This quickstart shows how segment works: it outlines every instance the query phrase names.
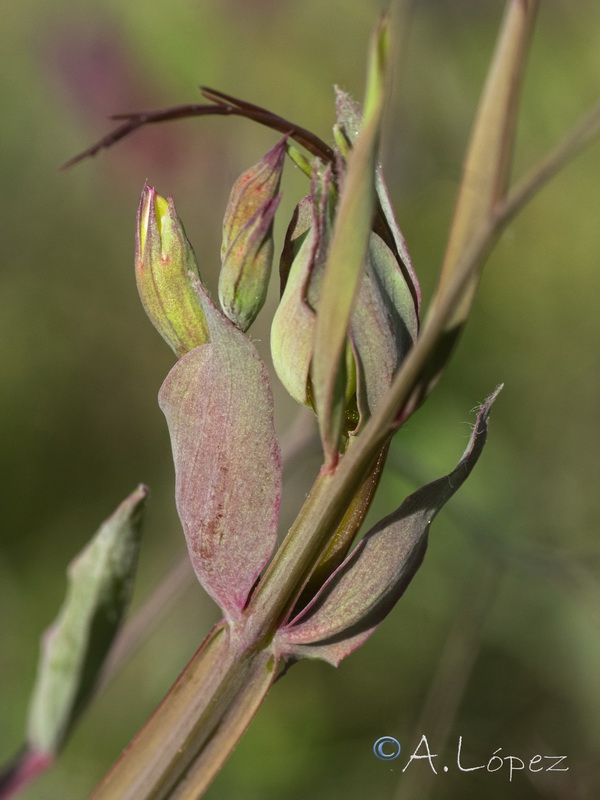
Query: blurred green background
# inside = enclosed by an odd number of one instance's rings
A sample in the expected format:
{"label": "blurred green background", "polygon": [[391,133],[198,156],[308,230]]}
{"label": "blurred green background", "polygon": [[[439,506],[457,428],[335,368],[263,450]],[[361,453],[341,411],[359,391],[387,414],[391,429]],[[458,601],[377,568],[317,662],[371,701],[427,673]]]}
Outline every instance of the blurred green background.
{"label": "blurred green background", "polygon": [[[596,143],[536,198],[502,238],[489,264],[471,321],[450,369],[429,402],[398,436],[372,517],[391,511],[408,491],[452,468],[467,443],[472,408],[502,380],[506,385],[493,411],[489,444],[471,479],[435,523],[427,560],[400,604],[371,640],[337,670],[320,663],[301,663],[276,685],[245,738],[207,795],[211,800],[356,799],[593,798],[600,783],[600,602],[597,496],[600,474],[599,147]],[[138,606],[184,547],[172,500],[173,476],[165,425],[155,396],[173,358],[145,318],[136,295],[132,266],[134,222],[139,193],[146,179],[163,194],[173,193],[209,286],[216,285],[222,214],[232,180],[274,144],[277,136],[240,119],[204,119],[151,128],[65,174],[56,167],[110,129],[107,114],[197,101],[199,83],[260,103],[330,138],[333,83],[361,97],[366,43],[381,1],[172,0],[168,3],[108,0],[23,0],[5,9],[0,30],[1,176],[0,342],[2,347],[0,482],[2,521],[0,560],[0,764],[19,748],[40,636],[63,600],[65,566],[114,507],[142,479],[152,490],[134,605]],[[427,299],[442,255],[468,131],[504,4],[498,0],[423,0],[416,4],[407,50],[396,63],[383,160],[396,209]],[[139,652],[92,706],[55,769],[23,794],[24,800],[78,800],[86,795],[164,694],[216,617],[216,610],[193,581]],[[520,123],[516,174],[521,173],[599,97],[600,7],[595,0],[543,0],[533,45]],[[502,756],[567,755],[568,773],[519,772],[509,784],[508,770],[461,773],[454,766],[459,735],[463,737],[463,765],[486,764],[498,747]],[[423,734],[450,772],[435,775],[423,760],[403,768]],[[289,164],[278,234],[306,184]],[[312,457],[289,472],[286,520],[298,503]],[[398,738],[404,750],[397,761],[377,761],[371,747],[384,734]],[[278,429],[288,428],[295,409],[276,388]],[[251,333],[264,350],[268,340],[268,309]]]}

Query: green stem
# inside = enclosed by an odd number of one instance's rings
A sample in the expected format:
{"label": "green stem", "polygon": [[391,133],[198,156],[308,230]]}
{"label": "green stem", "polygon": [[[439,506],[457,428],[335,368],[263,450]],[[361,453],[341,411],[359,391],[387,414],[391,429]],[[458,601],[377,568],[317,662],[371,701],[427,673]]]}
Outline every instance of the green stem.
{"label": "green stem", "polygon": [[212,631],[153,715],[92,795],[90,800],[187,800],[200,797],[247,727],[276,677],[278,662],[268,647],[258,650],[245,650],[234,640],[225,624],[221,623]]}
{"label": "green stem", "polygon": [[317,572],[325,579],[325,569],[329,575],[348,549],[373,499],[385,461],[389,439],[360,472],[356,472],[329,515],[325,515],[328,499],[338,484],[340,468],[358,445],[362,434],[352,444],[334,474],[323,470],[316,480],[306,500],[283,543],[275,555],[253,596],[246,613],[248,621],[258,638],[273,635],[295,603],[309,580],[312,585]]}
{"label": "green stem", "polygon": [[[301,596],[295,606],[299,609],[303,608],[345,558],[363,522],[370,507],[380,481],[386,461],[389,448],[387,444],[379,453],[375,462],[369,468],[366,478],[347,509],[341,522],[335,533],[328,543],[325,550],[302,592]],[[352,445],[356,440],[352,437],[351,441]]]}

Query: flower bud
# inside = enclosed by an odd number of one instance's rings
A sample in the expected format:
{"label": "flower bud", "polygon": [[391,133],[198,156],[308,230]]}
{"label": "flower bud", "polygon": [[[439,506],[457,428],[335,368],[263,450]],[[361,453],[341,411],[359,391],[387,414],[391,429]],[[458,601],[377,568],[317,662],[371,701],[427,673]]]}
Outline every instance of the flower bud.
{"label": "flower bud", "polygon": [[[363,270],[350,320],[347,339],[340,369],[342,373],[337,391],[337,406],[344,404],[344,430],[358,435],[389,388],[398,369],[416,339],[418,324],[418,316],[412,293],[399,264],[399,256],[376,234],[371,231]],[[271,332],[271,351],[275,369],[286,390],[296,401],[314,407],[314,398],[310,370],[314,354],[315,325],[325,267],[330,248],[332,216],[335,212],[331,195],[331,174],[327,170],[321,175],[315,173],[311,186],[311,195],[300,202],[286,235],[282,255],[281,271],[283,288],[281,301],[274,317]]]}
{"label": "flower bud", "polygon": [[204,313],[191,279],[191,275],[198,276],[198,268],[195,256],[175,209],[172,197],[167,199],[157,194],[153,187],[145,186],[139,204],[137,222],[135,268],[138,291],[148,317],[158,331],[179,357],[209,340],[209,332]]}
{"label": "flower bud", "polygon": [[222,264],[219,281],[219,298],[224,312],[235,325],[243,331],[248,329],[264,304],[270,276],[273,253],[273,219],[281,197],[278,192],[285,154],[286,136],[256,164],[240,176],[232,188],[225,214],[221,252]]}
{"label": "flower bud", "polygon": [[310,369],[314,348],[315,310],[329,236],[327,218],[329,214],[328,201],[328,191],[331,179],[331,170],[327,169],[322,176],[315,169],[311,183],[311,193],[299,203],[286,233],[280,268],[282,283],[282,297],[273,319],[271,329],[271,354],[276,373],[289,394],[298,402],[313,407],[310,380]]}

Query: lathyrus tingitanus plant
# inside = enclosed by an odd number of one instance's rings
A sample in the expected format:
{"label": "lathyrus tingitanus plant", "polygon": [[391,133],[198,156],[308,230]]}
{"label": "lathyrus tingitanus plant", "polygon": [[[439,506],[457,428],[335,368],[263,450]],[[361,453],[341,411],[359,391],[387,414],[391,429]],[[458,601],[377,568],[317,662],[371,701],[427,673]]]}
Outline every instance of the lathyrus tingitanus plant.
{"label": "lathyrus tingitanus plant", "polygon": [[[223,615],[161,705],[93,795],[96,800],[189,800],[200,797],[246,728],[283,667],[304,658],[319,658],[335,665],[365,642],[398,601],[424,558],[431,521],[471,473],[484,447],[495,390],[478,410],[466,451],[452,472],[418,489],[354,544],[377,487],[391,438],[432,390],[467,319],[481,267],[501,229],[528,198],[598,129],[600,113],[589,118],[528,178],[509,193],[507,186],[524,64],[538,0],[514,0],[507,9],[468,150],[465,171],[438,288],[422,324],[420,288],[378,164],[378,148],[386,88],[389,35],[387,19],[381,20],[372,37],[363,109],[338,88],[333,148],[309,131],[259,107],[211,90],[203,90],[210,103],[135,116],[80,157],[91,155],[145,123],[186,116],[215,114],[245,116],[282,133],[283,138],[234,184],[225,213],[217,304],[206,291],[193,250],[172,202],[145,185],[139,202],[136,239],[136,280],[146,314],[178,358],[160,390],[159,403],[168,423],[176,475],[176,501],[194,572]],[[279,265],[281,298],[271,324],[271,354],[276,373],[292,398],[315,411],[324,462],[298,516],[275,553],[282,482],[280,447],[273,426],[273,401],[267,370],[246,332],[264,305],[274,251],[273,230],[286,154],[306,173],[307,194],[296,206],[286,234]],[[9,777],[15,786],[40,755],[53,756],[80,705],[70,701],[43,711],[47,673],[43,667],[33,708],[28,749]],[[67,667],[63,676],[71,698],[79,693],[81,669]],[[60,721],[59,732],[48,725],[48,715]],[[136,509],[143,497],[139,493],[128,505]]]}

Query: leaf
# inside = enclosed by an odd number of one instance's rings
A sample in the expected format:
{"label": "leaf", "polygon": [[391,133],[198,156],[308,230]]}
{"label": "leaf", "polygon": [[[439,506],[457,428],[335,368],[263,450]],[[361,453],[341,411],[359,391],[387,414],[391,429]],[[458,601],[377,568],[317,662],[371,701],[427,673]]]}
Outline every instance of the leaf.
{"label": "leaf", "polygon": [[266,369],[251,341],[216,309],[201,284],[196,284],[210,330],[210,342],[193,350],[178,361],[169,373],[159,393],[159,404],[168,422],[176,474],[176,501],[193,567],[200,582],[230,620],[238,619],[255,581],[271,554],[276,538],[281,489],[281,460],[279,444],[274,432],[272,396]]}
{"label": "leaf", "polygon": [[367,639],[396,604],[420,566],[426,550],[428,533],[432,520],[467,478],[479,458],[486,440],[489,410],[501,386],[481,406],[466,450],[460,462],[450,474],[422,487],[407,498],[397,510],[373,527],[324,585],[311,603],[293,620],[277,633],[277,645],[282,655],[296,659],[304,657],[320,658],[336,666]]}
{"label": "leaf", "polygon": [[387,21],[383,17],[372,39],[366,90],[364,120],[355,146],[350,156],[347,173],[341,191],[339,207],[333,231],[331,247],[323,279],[317,316],[312,374],[315,404],[327,467],[334,468],[337,461],[344,421],[346,384],[345,357],[347,334],[355,298],[363,271],[364,260],[368,245],[375,202],[375,190],[374,179],[381,121],[384,104],[388,41]]}
{"label": "leaf", "polygon": [[371,233],[364,273],[358,291],[355,307],[351,318],[350,335],[355,354],[357,371],[357,398],[361,427],[372,414],[391,386],[394,377],[406,355],[416,340],[418,329],[418,320],[413,298],[393,252],[377,234]]}
{"label": "leaf", "polygon": [[[406,243],[396,220],[380,166],[376,164],[375,187],[379,207],[375,225],[376,232],[371,233],[362,280],[358,290],[350,327],[350,336],[353,343],[357,368],[357,399],[361,422],[354,434],[358,433],[390,386],[394,376],[407,353],[416,340],[419,328],[420,287],[412,266]],[[362,115],[359,105],[339,87],[335,87],[337,127],[350,147],[356,142],[362,123]]]}
{"label": "leaf", "polygon": [[[398,263],[398,268],[402,271],[408,288],[414,300],[415,312],[418,320],[420,314],[421,290],[417,276],[413,268],[406,242],[396,219],[382,171],[381,165],[377,164],[376,168],[375,183],[376,192],[382,216],[389,236],[383,237],[387,245],[394,250]],[[362,124],[362,115],[359,104],[347,93],[339,87],[335,85],[337,124],[350,144],[354,145]],[[381,236],[383,231],[377,231]]]}
{"label": "leaf", "polygon": [[[493,216],[495,206],[504,198],[510,175],[516,130],[520,94],[524,81],[526,61],[540,0],[506,3],[505,13],[473,126],[463,169],[463,174],[437,290],[432,302],[432,311],[437,306],[456,272],[462,255],[488,220]],[[483,258],[479,269],[473,274],[447,327],[448,330],[465,325],[483,266]]]}
{"label": "leaf", "polygon": [[29,712],[28,737],[30,749],[38,753],[54,754],[58,751],[91,695],[104,660],[116,634],[130,599],[140,543],[142,509],[148,493],[146,487],[140,485],[101,527],[92,540],[68,567],[68,587],[64,603],[56,620],[43,636],[41,657]]}

